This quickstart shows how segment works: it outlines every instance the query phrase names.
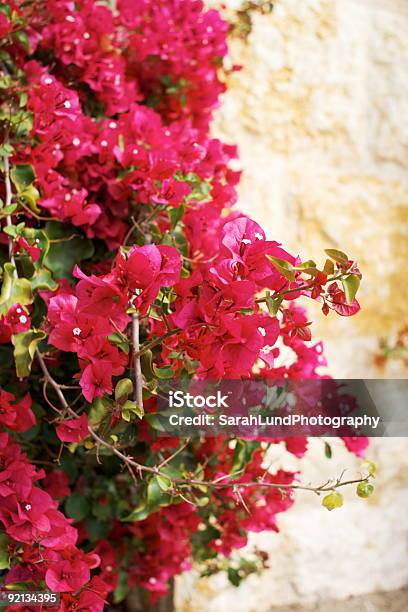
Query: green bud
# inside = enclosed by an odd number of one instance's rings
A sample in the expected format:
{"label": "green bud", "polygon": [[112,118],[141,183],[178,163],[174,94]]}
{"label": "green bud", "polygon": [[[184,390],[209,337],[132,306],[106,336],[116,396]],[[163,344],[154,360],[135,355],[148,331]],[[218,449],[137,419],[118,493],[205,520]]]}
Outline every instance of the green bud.
{"label": "green bud", "polygon": [[357,495],[362,498],[367,498],[371,496],[373,494],[374,490],[374,486],[369,483],[364,481],[365,482],[360,482],[357,487]]}
{"label": "green bud", "polygon": [[322,505],[328,509],[330,511],[334,509],[339,508],[343,506],[343,496],[337,491],[333,491],[333,492],[324,497],[322,501]]}

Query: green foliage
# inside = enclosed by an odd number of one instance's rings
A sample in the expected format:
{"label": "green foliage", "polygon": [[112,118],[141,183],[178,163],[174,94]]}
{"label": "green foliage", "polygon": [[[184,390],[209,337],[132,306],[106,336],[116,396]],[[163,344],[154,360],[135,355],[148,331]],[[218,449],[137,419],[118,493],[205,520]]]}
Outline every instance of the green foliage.
{"label": "green foliage", "polygon": [[89,513],[90,509],[89,504],[86,498],[82,495],[77,492],[73,492],[67,499],[64,506],[66,514],[71,518],[78,522],[86,518]]}
{"label": "green foliage", "polygon": [[76,228],[59,223],[51,221],[45,224],[45,232],[50,241],[50,248],[44,260],[45,265],[53,274],[54,278],[58,279],[63,278],[70,278],[75,264],[80,265],[81,260],[90,259],[94,253],[94,247],[92,241],[84,237],[80,231]]}
{"label": "green foliage", "polygon": [[0,296],[0,315],[6,314],[13,304],[19,304],[22,306],[27,306],[33,302],[32,290],[30,281],[24,278],[17,278],[15,275],[15,267],[10,263],[5,263],[3,270],[3,281]]}
{"label": "green foliage", "polygon": [[31,329],[29,331],[17,333],[12,336],[12,340],[14,347],[14,357],[16,369],[16,373],[19,378],[23,378],[29,376],[33,359],[39,343],[46,338],[45,332],[37,330]]}
{"label": "green foliage", "polygon": [[115,388],[115,400],[119,400],[125,397],[127,398],[127,397],[133,393],[133,382],[128,378],[122,378],[117,384]]}
{"label": "green foliage", "polygon": [[272,264],[279,273],[291,282],[295,280],[295,275],[294,268],[290,262],[274,257],[270,255],[266,255],[266,257]]}
{"label": "green foliage", "polygon": [[349,274],[346,278],[342,279],[342,283],[347,302],[350,304],[352,303],[356,295],[360,285],[360,278],[354,274]]}
{"label": "green foliage", "polygon": [[9,540],[8,536],[5,534],[0,534],[0,570],[10,569],[10,558],[8,550]]}

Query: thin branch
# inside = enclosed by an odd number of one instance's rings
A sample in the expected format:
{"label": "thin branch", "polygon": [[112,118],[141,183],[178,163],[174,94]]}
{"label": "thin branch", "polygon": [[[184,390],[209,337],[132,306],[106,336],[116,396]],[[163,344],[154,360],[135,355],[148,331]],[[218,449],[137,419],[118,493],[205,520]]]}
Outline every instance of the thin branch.
{"label": "thin branch", "polygon": [[[313,288],[313,281],[307,284],[303,285],[276,293],[271,298],[275,300],[279,298],[283,297],[288,294],[309,290]],[[346,275],[350,273],[341,273],[341,274],[332,278],[327,281],[330,282],[334,282],[342,279]],[[263,303],[267,302],[268,298],[261,298],[255,299],[256,303]]]}
{"label": "thin branch", "polygon": [[167,333],[160,337],[155,339],[154,340],[147,344],[142,348],[139,347],[137,351],[135,351],[135,357],[140,357],[141,355],[145,353],[149,350],[159,345],[165,340],[170,337],[179,333],[182,331],[181,328],[174,328],[176,329],[170,330]]}
{"label": "thin branch", "polygon": [[141,362],[140,355],[141,357],[140,346],[140,328],[139,315],[135,312],[132,317],[132,335],[134,359],[135,392],[135,400],[139,408],[143,411],[143,377],[141,367]]}
{"label": "thin branch", "polygon": [[[208,487],[215,490],[220,489],[235,488],[271,488],[283,491],[284,490],[292,491],[297,490],[310,491],[320,495],[321,493],[333,491],[341,487],[363,482],[367,482],[371,479],[371,475],[357,479],[345,481],[340,480],[344,474],[334,482],[328,481],[321,485],[317,486],[297,484],[283,484],[271,482],[265,482],[261,479],[254,481],[237,483],[236,481],[228,482],[182,478],[172,478],[167,474],[160,472],[160,466],[151,467],[139,463],[132,458],[124,454],[111,444],[104,440],[95,432],[91,426],[87,426],[90,434],[97,443],[108,449],[122,460],[126,466],[134,468],[140,473],[145,472],[158,476],[162,476],[171,482],[173,486],[176,490],[180,487],[194,486],[199,487]],[[44,361],[42,354],[37,349],[37,357],[44,375],[46,379],[55,390],[64,408],[73,418],[79,418],[69,405],[59,385],[52,377]]]}
{"label": "thin branch", "polygon": [[190,438],[188,438],[187,441],[172,454],[168,457],[162,461],[158,467],[159,470],[170,462],[187,447],[190,442]]}
{"label": "thin branch", "polygon": [[[7,155],[3,156],[4,170],[4,178],[6,194],[6,198],[5,207],[11,206],[12,202],[12,190],[10,178],[10,172],[9,159]],[[9,258],[14,267],[14,276],[17,277],[17,271],[16,264],[13,251],[14,247],[14,242],[12,236],[8,235],[8,240]],[[13,225],[11,216],[9,213],[6,217],[6,223],[8,227]]]}

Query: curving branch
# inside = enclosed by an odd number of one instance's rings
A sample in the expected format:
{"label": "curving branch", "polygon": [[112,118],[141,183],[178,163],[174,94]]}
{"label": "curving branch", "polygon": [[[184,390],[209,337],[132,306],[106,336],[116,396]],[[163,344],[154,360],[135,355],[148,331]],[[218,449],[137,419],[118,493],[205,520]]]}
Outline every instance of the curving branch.
{"label": "curving branch", "polygon": [[[318,486],[298,484],[290,484],[265,482],[262,477],[254,481],[246,482],[223,482],[219,479],[215,480],[203,480],[191,478],[172,478],[166,473],[162,472],[162,467],[170,461],[185,448],[186,444],[158,466],[147,466],[136,461],[123,453],[113,445],[99,436],[89,424],[88,431],[96,443],[108,449],[114,454],[121,459],[132,475],[132,469],[136,469],[139,474],[143,472],[149,473],[155,476],[161,476],[171,483],[173,491],[176,495],[184,487],[206,487],[214,489],[222,489],[231,488],[237,491],[242,488],[271,488],[283,491],[289,491],[300,490],[313,492],[318,495],[325,492],[331,492],[342,487],[369,481],[373,478],[371,474],[357,479],[343,480],[343,474],[337,479],[333,481],[329,480]],[[53,387],[64,409],[74,418],[79,418],[78,414],[70,407],[63,393],[61,386],[52,377],[44,361],[43,355],[37,349],[37,357],[46,381]],[[235,475],[229,475],[225,478],[231,478]]]}

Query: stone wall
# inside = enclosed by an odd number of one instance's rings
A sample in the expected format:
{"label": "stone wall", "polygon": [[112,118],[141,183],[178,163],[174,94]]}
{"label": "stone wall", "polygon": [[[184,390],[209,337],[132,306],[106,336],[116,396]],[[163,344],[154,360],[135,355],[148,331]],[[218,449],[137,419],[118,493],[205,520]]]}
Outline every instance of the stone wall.
{"label": "stone wall", "polygon": [[324,247],[339,247],[360,261],[364,279],[360,295],[363,313],[352,320],[322,318],[313,310],[316,334],[324,337],[333,372],[336,376],[366,377],[381,374],[372,370],[372,356],[380,335],[391,336],[407,319],[408,284],[405,275],[405,263],[408,257],[408,2],[404,0],[278,0],[271,16],[254,15],[254,28],[247,45],[236,41],[232,49],[233,60],[245,68],[232,77],[217,118],[216,133],[231,142],[238,142],[244,171],[240,194],[240,206],[268,229],[270,235],[303,257],[321,260]]}
{"label": "stone wall", "polygon": [[[332,316],[325,319],[317,307],[309,307],[316,339],[324,338],[331,374],[337,377],[407,377],[401,362],[395,361],[380,370],[373,359],[381,337],[390,338],[407,322],[408,283],[406,279],[408,196],[408,4],[406,0],[277,0],[274,14],[254,16],[254,27],[247,43],[235,41],[232,46],[232,59],[245,67],[230,78],[229,90],[217,115],[215,133],[227,141],[238,143],[244,172],[240,193],[240,207],[267,228],[269,236],[282,242],[290,251],[321,262],[324,247],[341,248],[360,262],[364,277],[360,296],[363,312],[351,319]],[[348,493],[348,501],[342,509],[329,514],[320,507],[317,497],[299,493],[296,506],[280,518],[281,534],[261,533],[250,540],[271,554],[270,567],[261,577],[253,576],[237,590],[229,586],[223,576],[199,581],[192,573],[179,581],[177,591],[178,610],[194,612],[269,610],[273,605],[322,601],[375,591],[397,589],[408,583],[408,442],[404,439],[373,440],[369,455],[381,465],[376,495],[367,503]],[[333,460],[324,460],[321,441],[316,440],[301,465],[305,481],[320,482],[326,475],[337,476],[344,466],[354,471],[358,463],[337,444]],[[278,449],[275,465],[286,465],[291,459]]]}

